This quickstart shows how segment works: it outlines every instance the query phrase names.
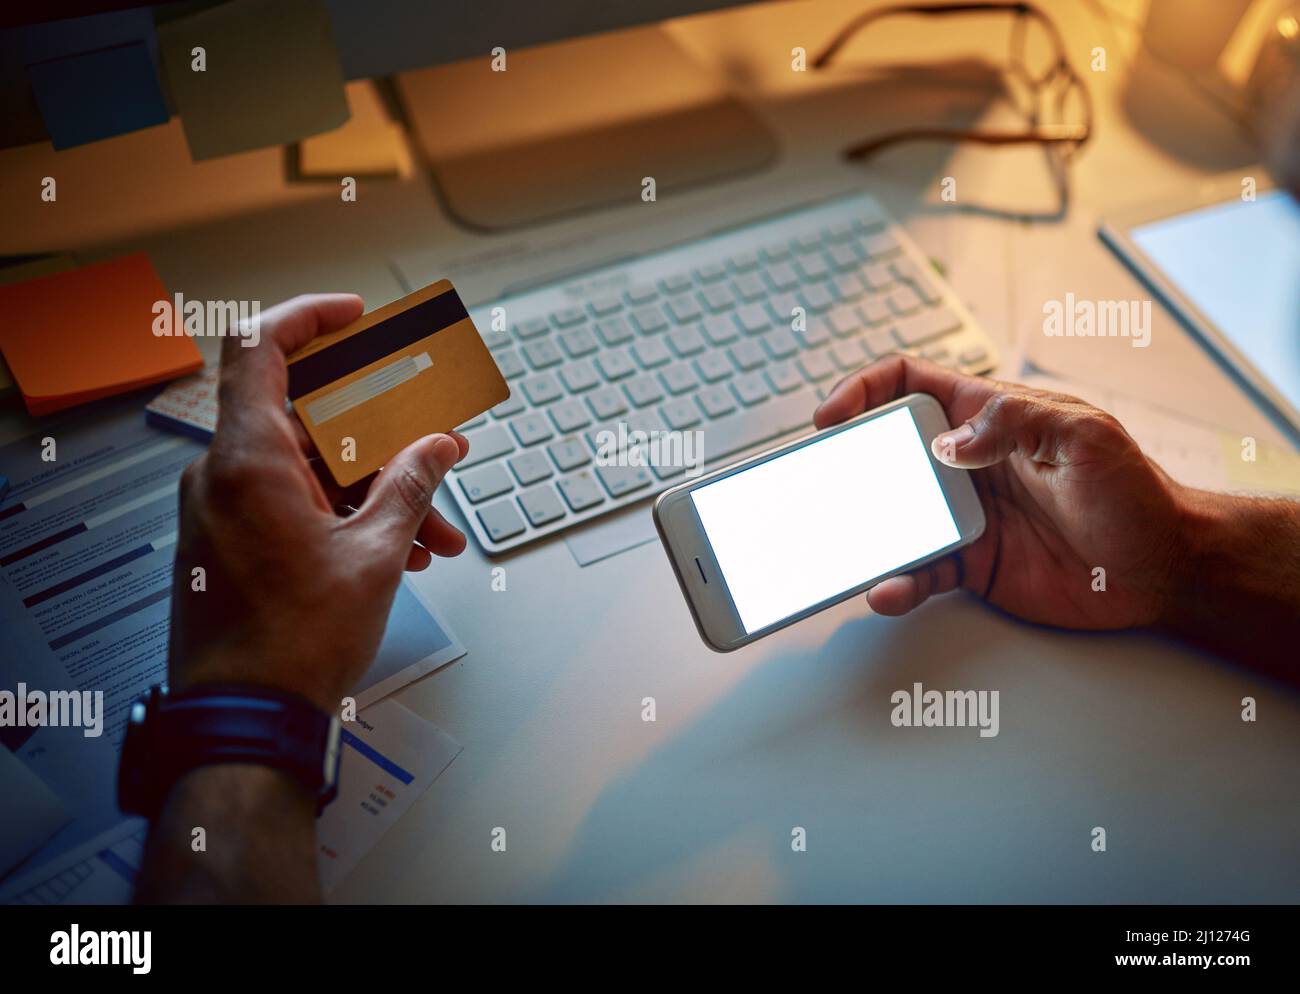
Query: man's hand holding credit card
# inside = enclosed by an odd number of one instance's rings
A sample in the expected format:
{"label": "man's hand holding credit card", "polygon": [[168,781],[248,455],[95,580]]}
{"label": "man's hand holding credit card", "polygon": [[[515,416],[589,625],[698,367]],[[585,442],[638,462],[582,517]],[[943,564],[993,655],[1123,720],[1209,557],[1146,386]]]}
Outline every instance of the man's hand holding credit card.
{"label": "man's hand holding credit card", "polygon": [[295,411],[338,485],[346,487],[378,471],[395,453],[422,436],[450,431],[508,398],[510,390],[450,281],[442,280],[365,315],[343,328],[318,338],[288,358],[288,397]]}

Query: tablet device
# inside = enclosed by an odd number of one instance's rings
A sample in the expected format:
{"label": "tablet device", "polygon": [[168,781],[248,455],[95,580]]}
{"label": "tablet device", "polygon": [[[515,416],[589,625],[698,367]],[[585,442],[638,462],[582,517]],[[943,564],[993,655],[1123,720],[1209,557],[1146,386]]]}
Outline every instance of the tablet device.
{"label": "tablet device", "polygon": [[1169,203],[1124,213],[1105,222],[1100,229],[1101,236],[1237,377],[1271,412],[1289,424],[1293,437],[1300,433],[1300,208],[1283,189],[1260,188],[1252,199],[1244,199],[1240,175],[1207,185],[1199,194]]}

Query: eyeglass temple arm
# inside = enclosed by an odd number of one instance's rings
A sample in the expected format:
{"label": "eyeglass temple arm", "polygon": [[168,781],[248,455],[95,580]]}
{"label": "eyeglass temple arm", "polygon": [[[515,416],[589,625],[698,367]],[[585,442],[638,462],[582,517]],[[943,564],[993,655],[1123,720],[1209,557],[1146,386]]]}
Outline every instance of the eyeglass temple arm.
{"label": "eyeglass temple arm", "polygon": [[895,132],[857,144],[845,150],[844,155],[850,159],[865,158],[890,145],[912,141],[971,141],[988,145],[1082,143],[1088,138],[1088,129],[1081,125],[1055,125],[1041,127],[1030,132],[970,131],[936,128],[907,130]]}

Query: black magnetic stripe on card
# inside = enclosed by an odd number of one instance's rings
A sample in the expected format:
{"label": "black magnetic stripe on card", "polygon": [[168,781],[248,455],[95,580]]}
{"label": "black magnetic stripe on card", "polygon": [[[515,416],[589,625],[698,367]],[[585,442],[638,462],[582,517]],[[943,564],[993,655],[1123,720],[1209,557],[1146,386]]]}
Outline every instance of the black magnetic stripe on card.
{"label": "black magnetic stripe on card", "polygon": [[391,317],[372,327],[301,359],[288,367],[288,395],[291,401],[312,392],[468,317],[468,313],[454,289],[442,294]]}

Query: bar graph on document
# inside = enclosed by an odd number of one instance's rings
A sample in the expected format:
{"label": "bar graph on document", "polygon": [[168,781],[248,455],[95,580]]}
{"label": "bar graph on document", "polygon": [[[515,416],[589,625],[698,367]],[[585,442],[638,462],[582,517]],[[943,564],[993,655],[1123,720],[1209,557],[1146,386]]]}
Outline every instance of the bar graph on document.
{"label": "bar graph on document", "polygon": [[204,451],[199,443],[159,432],[145,424],[137,407],[130,405],[61,429],[55,426],[0,449],[0,465],[13,486],[0,509],[0,613],[7,635],[1,684],[13,688],[20,679],[33,689],[103,691],[103,737],[87,738],[76,728],[9,728],[0,730],[6,746],[67,803],[73,821],[40,850],[42,861],[87,841],[122,820],[114,799],[116,758],[129,703],[165,676],[171,574],[176,534],[177,486],[182,468]]}

